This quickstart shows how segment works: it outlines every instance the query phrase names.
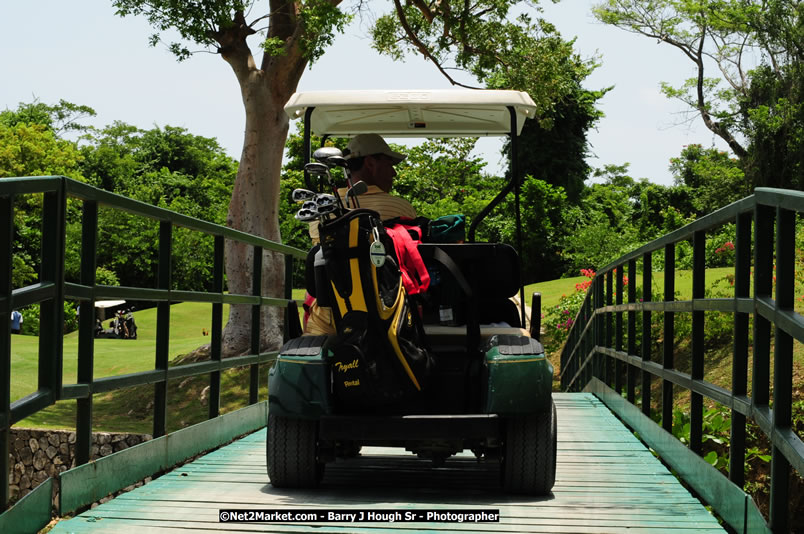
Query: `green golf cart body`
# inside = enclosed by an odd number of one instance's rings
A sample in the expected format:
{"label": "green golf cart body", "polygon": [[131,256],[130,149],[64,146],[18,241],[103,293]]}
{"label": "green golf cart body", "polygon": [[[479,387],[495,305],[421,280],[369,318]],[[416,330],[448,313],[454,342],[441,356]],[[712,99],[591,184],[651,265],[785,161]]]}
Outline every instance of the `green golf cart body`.
{"label": "green golf cart body", "polygon": [[[328,462],[358,454],[362,446],[400,447],[439,465],[455,453],[470,449],[481,461],[499,464],[502,488],[507,492],[541,495],[549,493],[555,481],[556,439],[556,411],[551,395],[553,369],[539,341],[525,329],[524,305],[518,311],[511,298],[517,296],[523,301],[519,259],[513,246],[496,243],[474,243],[474,230],[485,215],[508,193],[516,194],[517,220],[519,224],[518,181],[515,168],[509,184],[471,224],[468,243],[419,244],[419,251],[428,269],[438,269],[437,257],[445,254],[471,292],[435,291],[428,300],[433,308],[422,310],[426,340],[434,362],[433,373],[420,395],[388,410],[345,410],[333,391],[332,336],[298,336],[286,342],[269,374],[269,411],[267,446],[268,475],[274,487],[308,488],[318,486]],[[450,137],[511,136],[512,162],[516,162],[517,137],[525,120],[534,116],[535,108],[528,94],[511,91],[340,91],[295,94],[285,108],[290,117],[305,120],[305,151],[309,158],[311,133],[324,137],[375,133],[388,137]],[[438,310],[454,310],[450,325],[445,325]]]}

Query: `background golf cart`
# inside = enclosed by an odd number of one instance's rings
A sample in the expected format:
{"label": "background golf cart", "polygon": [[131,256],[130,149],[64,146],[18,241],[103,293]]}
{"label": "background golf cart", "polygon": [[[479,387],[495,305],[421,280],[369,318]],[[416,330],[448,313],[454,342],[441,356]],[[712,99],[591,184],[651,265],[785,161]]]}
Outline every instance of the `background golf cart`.
{"label": "background golf cart", "polygon": [[[137,326],[133,314],[133,307],[126,307],[126,300],[103,300],[95,302],[96,314],[96,321],[95,338],[101,338],[124,339],[137,339]],[[108,319],[111,323],[105,323]]]}
{"label": "background golf cart", "polygon": [[[332,394],[328,344],[334,341],[334,336],[299,337],[286,343],[269,375],[269,414],[267,448],[268,473],[274,487],[311,487],[319,484],[326,462],[355,453],[362,445],[400,446],[438,464],[459,451],[470,449],[482,460],[500,463],[502,484],[507,491],[537,494],[548,494],[555,480],[556,417],[550,391],[553,371],[540,344],[521,327],[525,322],[524,309],[517,311],[510,299],[518,292],[523,302],[519,259],[512,246],[473,242],[475,229],[485,216],[509,193],[514,192],[517,242],[521,243],[519,207],[519,175],[515,167],[518,135],[526,119],[534,117],[535,107],[528,94],[510,91],[336,91],[295,94],[285,108],[291,118],[303,118],[305,124],[304,153],[309,159],[311,134],[326,137],[375,133],[388,137],[448,137],[511,136],[512,178],[493,201],[471,223],[466,244],[422,244],[418,248],[429,269],[443,268],[440,276],[468,289],[462,292],[442,291],[430,296],[430,303],[437,309],[448,307],[463,313],[458,325],[425,324],[426,336],[437,363],[431,386],[418,400],[385,413],[344,412]],[[480,324],[507,322],[509,327],[488,327]],[[322,151],[319,162],[329,163],[324,155],[331,151]],[[434,315],[425,310],[425,319]]]}

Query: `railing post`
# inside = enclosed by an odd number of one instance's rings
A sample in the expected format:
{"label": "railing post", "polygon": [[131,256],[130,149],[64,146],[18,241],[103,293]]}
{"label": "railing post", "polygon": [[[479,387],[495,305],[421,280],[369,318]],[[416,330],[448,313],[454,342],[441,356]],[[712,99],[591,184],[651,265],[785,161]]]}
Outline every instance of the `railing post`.
{"label": "railing post", "polygon": [[[770,206],[757,205],[755,211],[754,234],[754,300],[771,299],[772,293],[774,221],[775,211]],[[759,313],[754,313],[754,327],[752,387],[752,405],[756,408],[767,408],[769,404],[771,323]]]}
{"label": "railing post", "polygon": [[[77,399],[75,456],[76,465],[83,465],[91,460],[93,406],[92,385],[94,378],[94,358],[95,314],[94,299],[82,302],[84,308],[80,310],[79,317],[77,383],[90,385],[88,397]],[[94,287],[96,282],[97,248],[98,202],[86,200],[83,204],[80,283],[85,286]]]}
{"label": "railing post", "polygon": [[[605,304],[605,296],[604,279],[600,276],[596,276],[593,283],[594,295],[594,324],[593,349],[604,345],[605,333],[605,316],[601,309]],[[594,367],[594,375],[605,382],[606,378],[605,373],[605,355],[596,350],[593,357]]]}
{"label": "railing post", "polygon": [[[170,302],[169,297],[157,304],[157,310],[155,370],[163,371],[163,378],[154,385],[154,404],[153,437],[160,437],[166,434],[167,418],[167,374],[169,355]],[[172,223],[168,221],[161,221],[159,229],[159,260],[157,285],[159,289],[171,290],[172,262]]]}
{"label": "railing post", "polygon": [[[704,375],[705,339],[705,321],[704,310],[692,310],[692,350],[691,377],[693,381],[702,380]],[[693,236],[693,288],[692,292],[693,308],[696,300],[704,298],[705,290],[705,250],[706,236],[704,231],[696,231]],[[691,392],[690,413],[690,450],[701,456],[702,450],[703,416],[703,399],[700,393]]]}
{"label": "railing post", "polygon": [[[628,310],[628,341],[627,350],[629,357],[636,354],[636,310]],[[628,363],[627,368],[626,396],[629,403],[635,404],[635,391],[637,375],[637,368]],[[636,282],[637,278],[636,263],[636,258],[629,261],[629,267],[628,304],[636,304]]]}
{"label": "railing post", "polygon": [[[641,357],[644,363],[651,360],[651,312],[643,308],[642,318]],[[650,302],[652,299],[652,257],[651,252],[646,252],[643,256],[643,279],[642,296],[643,304]],[[642,378],[641,383],[642,411],[646,416],[651,417],[651,389],[652,377],[650,372],[643,370],[641,374]]]}
{"label": "railing post", "polygon": [[0,481],[0,513],[7,508],[10,496],[9,483],[10,464],[9,460],[11,416],[10,410],[11,346],[10,315],[13,308],[12,293],[13,289],[12,278],[12,249],[14,230],[13,195],[0,196],[0,250],[10,252],[3,255],[0,261],[0,286],[5,303],[0,309],[0,416],[3,420],[0,424],[0,471],[3,475]]}
{"label": "railing post", "polygon": [[[737,216],[736,224],[735,265],[735,280],[734,285],[735,299],[749,298],[750,288],[751,248],[751,235],[752,213],[743,213]],[[734,315],[734,335],[732,377],[732,391],[734,396],[747,396],[748,356],[749,339],[748,334],[749,314],[736,311]],[[729,478],[733,483],[742,488],[744,484],[746,425],[746,416],[732,408],[731,415],[730,450],[729,455]]]}
{"label": "railing post", "polygon": [[[777,209],[776,232],[776,288],[775,311],[792,311],[794,307],[795,275],[795,243],[796,213],[780,207]],[[774,433],[778,430],[790,430],[792,420],[793,337],[776,324],[775,329],[773,426]],[[774,442],[772,449],[770,507],[770,526],[774,532],[787,532],[789,527],[788,511],[789,495],[790,462]]]}
{"label": "railing post", "polygon": [[66,198],[63,179],[56,191],[44,193],[43,198],[42,213],[41,282],[54,284],[54,295],[40,304],[39,367],[38,389],[49,391],[49,402],[53,403],[61,397],[63,353],[64,280],[63,282],[65,238],[65,220]]}
{"label": "railing post", "polygon": [[[603,358],[604,376],[604,382],[610,387],[613,385],[615,372],[614,363],[616,359],[604,354],[600,356]],[[604,317],[605,329],[604,346],[610,349],[613,345],[613,323],[614,315],[610,312],[606,312]],[[606,277],[605,304],[607,307],[613,305],[613,272],[609,272],[604,276]]]}
{"label": "railing post", "polygon": [[[263,249],[259,246],[254,246],[253,251],[252,296],[262,297],[262,277]],[[261,304],[252,305],[251,324],[251,350],[252,354],[260,354],[261,348]],[[249,404],[255,404],[258,400],[259,374],[257,363],[250,366]]]}
{"label": "railing post", "polygon": [[[619,310],[616,314],[615,325],[615,350],[620,354],[623,349],[623,312]],[[615,286],[616,296],[616,305],[619,306],[623,304],[624,274],[624,264],[618,266],[616,272],[616,282]],[[615,390],[618,394],[622,394],[623,388],[623,380],[624,368],[622,360],[615,359]]]}
{"label": "railing post", "polygon": [[[219,363],[222,358],[222,325],[223,303],[212,303],[210,359]],[[223,295],[224,287],[224,236],[215,234],[214,239],[213,266],[213,292]],[[210,374],[210,389],[208,411],[209,420],[216,417],[220,414],[221,371],[215,371]]]}
{"label": "railing post", "polygon": [[[674,312],[665,310],[663,320],[663,369],[674,369],[674,352],[675,348],[674,335]],[[675,301],[675,243],[669,243],[665,246],[664,255],[664,302]],[[662,427],[668,432],[672,433],[673,413],[673,383],[666,379],[662,381]]]}

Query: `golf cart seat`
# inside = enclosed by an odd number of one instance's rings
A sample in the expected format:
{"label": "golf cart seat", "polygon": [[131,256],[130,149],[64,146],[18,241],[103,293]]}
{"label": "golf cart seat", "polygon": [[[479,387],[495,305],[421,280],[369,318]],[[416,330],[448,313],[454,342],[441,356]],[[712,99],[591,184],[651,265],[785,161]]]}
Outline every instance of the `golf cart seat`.
{"label": "golf cart seat", "polygon": [[431,275],[431,283],[424,311],[424,328],[430,342],[437,345],[455,336],[465,336],[467,332],[466,325],[474,322],[479,325],[481,340],[494,335],[528,335],[521,323],[519,310],[511,298],[517,294],[520,281],[518,257],[514,248],[508,245],[496,243],[444,244],[419,244],[419,251]]}

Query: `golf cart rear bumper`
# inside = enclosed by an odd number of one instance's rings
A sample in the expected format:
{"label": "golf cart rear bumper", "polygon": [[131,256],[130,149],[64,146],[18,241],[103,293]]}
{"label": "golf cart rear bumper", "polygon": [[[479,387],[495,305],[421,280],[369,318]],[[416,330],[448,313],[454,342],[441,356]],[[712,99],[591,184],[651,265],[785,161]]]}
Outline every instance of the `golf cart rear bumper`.
{"label": "golf cart rear bumper", "polygon": [[416,415],[394,416],[345,416],[325,415],[319,419],[319,438],[326,440],[354,440],[358,441],[381,440],[426,440],[461,439],[482,440],[488,438],[498,438],[501,434],[501,420],[496,414],[473,414],[469,415]]}

